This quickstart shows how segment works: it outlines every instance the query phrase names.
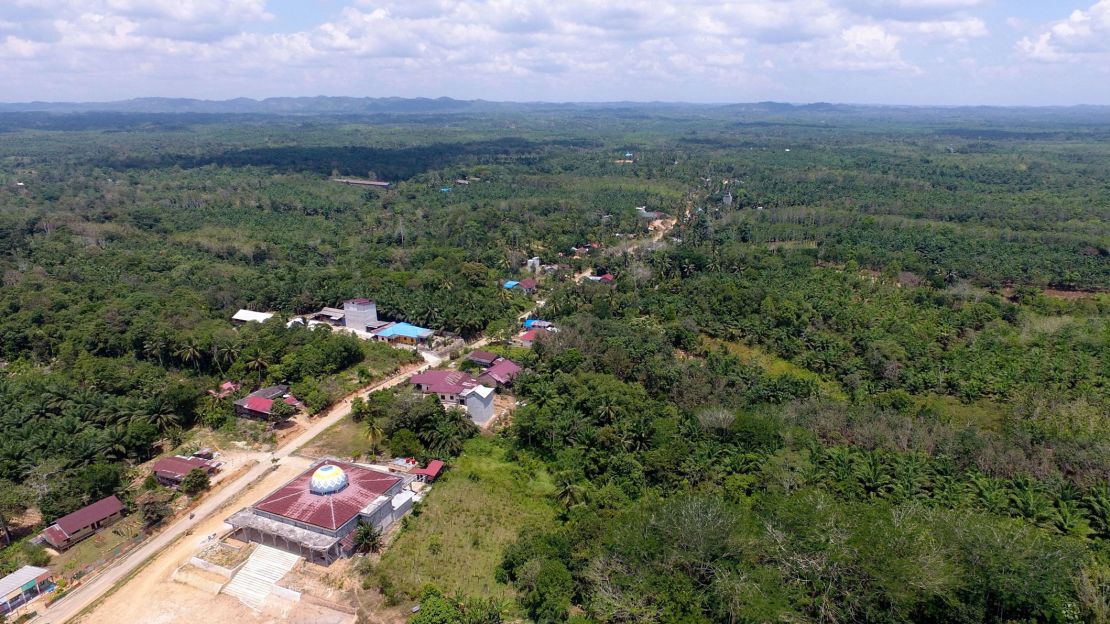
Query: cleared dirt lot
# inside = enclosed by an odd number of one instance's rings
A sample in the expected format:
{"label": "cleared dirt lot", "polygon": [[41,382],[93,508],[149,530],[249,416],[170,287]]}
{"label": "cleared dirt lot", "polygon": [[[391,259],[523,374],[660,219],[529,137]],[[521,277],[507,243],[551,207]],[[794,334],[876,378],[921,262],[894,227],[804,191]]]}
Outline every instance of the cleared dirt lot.
{"label": "cleared dirt lot", "polygon": [[167,624],[184,622],[210,624],[243,624],[311,621],[325,623],[353,622],[353,616],[330,618],[329,614],[309,605],[284,605],[292,610],[257,613],[241,604],[238,600],[222,595],[214,595],[171,580],[174,570],[187,561],[209,535],[223,533],[224,519],[240,507],[253,502],[308,467],[310,460],[293,456],[281,460],[277,469],[251,485],[226,508],[198,525],[195,531],[174,543],[101,602],[89,613],[78,620],[84,624]]}

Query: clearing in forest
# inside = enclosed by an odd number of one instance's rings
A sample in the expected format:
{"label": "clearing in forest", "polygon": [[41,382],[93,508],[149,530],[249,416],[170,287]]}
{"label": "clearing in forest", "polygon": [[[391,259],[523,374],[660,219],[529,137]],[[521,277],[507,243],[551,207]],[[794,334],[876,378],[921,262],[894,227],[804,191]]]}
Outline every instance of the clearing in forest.
{"label": "clearing in forest", "polygon": [[554,488],[549,475],[541,469],[533,474],[505,457],[505,451],[493,438],[472,438],[451,470],[437,481],[424,502],[420,515],[409,519],[407,528],[401,532],[382,557],[380,570],[397,591],[416,596],[426,584],[434,585],[448,595],[489,596],[504,600],[513,598],[512,587],[495,582],[494,574],[506,546],[515,541],[524,526],[537,526],[545,529],[553,526],[555,511],[548,499]]}

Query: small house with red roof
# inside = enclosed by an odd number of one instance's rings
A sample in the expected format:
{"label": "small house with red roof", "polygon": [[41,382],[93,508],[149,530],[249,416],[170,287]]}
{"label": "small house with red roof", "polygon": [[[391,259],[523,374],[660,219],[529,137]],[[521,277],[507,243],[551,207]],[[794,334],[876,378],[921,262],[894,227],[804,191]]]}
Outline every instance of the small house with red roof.
{"label": "small house with red roof", "polygon": [[197,457],[172,456],[159,459],[151,467],[152,473],[158,482],[167,487],[177,488],[189,472],[195,469],[203,470],[211,476],[218,472],[220,463],[207,460]]}
{"label": "small house with red roof", "polygon": [[292,407],[295,411],[301,408],[302,404],[296,397],[289,393],[289,385],[274,385],[257,390],[234,402],[234,408],[237,416],[258,420],[271,421],[275,419],[273,406],[276,401],[281,401]]}
{"label": "small house with red roof", "polygon": [[225,398],[236,392],[240,389],[240,384],[239,384],[229,380],[222,383],[217,390],[208,390],[209,394],[218,398]]}
{"label": "small house with red roof", "polygon": [[58,519],[41,533],[39,538],[58,551],[64,551],[73,545],[94,534],[100,529],[111,525],[123,517],[125,510],[123,503],[114,495],[100,500],[64,516]]}
{"label": "small house with red roof", "polygon": [[483,373],[478,378],[478,382],[486,386],[494,387],[505,386],[511,383],[514,378],[522,371],[521,367],[511,360],[505,359],[500,359]]}
{"label": "small house with red roof", "polygon": [[546,328],[535,327],[525,331],[515,337],[514,340],[522,346],[529,348],[533,346],[534,342],[538,339],[550,333],[550,329]]}
{"label": "small house with red roof", "polygon": [[462,404],[463,400],[461,398],[464,392],[480,385],[477,380],[467,373],[453,370],[439,369],[431,370],[411,376],[409,382],[424,394],[436,394],[442,402],[449,403]]}
{"label": "small house with red roof", "polygon": [[502,358],[495,353],[479,350],[470,352],[466,357],[467,360],[483,367],[489,367]]}

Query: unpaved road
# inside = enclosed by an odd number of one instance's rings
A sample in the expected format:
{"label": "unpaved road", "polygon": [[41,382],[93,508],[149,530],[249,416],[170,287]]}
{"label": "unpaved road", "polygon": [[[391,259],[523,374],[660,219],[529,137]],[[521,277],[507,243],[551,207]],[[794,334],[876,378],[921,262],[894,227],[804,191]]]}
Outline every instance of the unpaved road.
{"label": "unpaved road", "polygon": [[[213,514],[218,512],[256,481],[264,477],[271,466],[271,461],[263,461],[207,497],[192,512],[191,517],[183,517],[122,558],[95,578],[79,587],[44,611],[33,623],[60,624],[68,621],[94,603],[108,591],[153,557],[170,547],[179,537],[194,529]],[[371,392],[401,384],[413,375],[430,367],[430,362],[416,368],[406,370],[363,389],[333,406],[324,416],[320,417],[303,432],[269,455],[272,460],[280,460],[291,455],[318,435],[350,413],[352,399],[356,396],[365,396]]]}

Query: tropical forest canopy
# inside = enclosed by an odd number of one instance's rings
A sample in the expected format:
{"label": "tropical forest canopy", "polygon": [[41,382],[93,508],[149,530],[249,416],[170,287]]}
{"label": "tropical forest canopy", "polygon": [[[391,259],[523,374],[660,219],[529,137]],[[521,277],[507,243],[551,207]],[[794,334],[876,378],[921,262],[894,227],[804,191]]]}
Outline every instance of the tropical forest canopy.
{"label": "tropical forest canopy", "polygon": [[[380,316],[466,337],[508,335],[529,303],[500,284],[523,277],[528,257],[557,267],[541,279],[541,315],[562,328],[519,359],[530,370],[515,383],[520,406],[500,440],[515,462],[545,468],[556,480],[557,526],[525,530],[505,553],[498,580],[515,588],[520,612],[539,622],[1098,622],[1110,617],[1110,263],[1110,119],[1104,110],[881,109],[768,105],[728,107],[636,106],[499,107],[484,111],[347,114],[0,113],[0,432],[0,516],[9,517],[33,505],[47,522],[108,493],[126,493],[128,469],[189,428],[227,426],[228,408],[206,394],[221,382],[287,383],[316,410],[338,398],[328,379],[341,371],[393,359],[391,349],[335,333],[285,326],[284,319],[362,295],[376,300]],[[396,449],[450,458],[472,432],[433,405],[392,396],[364,409],[383,418]],[[233,326],[229,319],[238,308],[277,312],[274,322]],[[675,221],[673,229],[652,237],[644,212]],[[390,181],[387,189],[338,184],[332,176]],[[572,279],[581,270],[615,274],[614,285]]]}

